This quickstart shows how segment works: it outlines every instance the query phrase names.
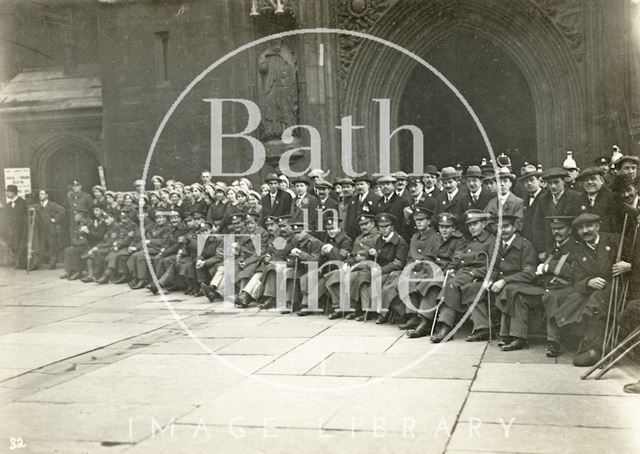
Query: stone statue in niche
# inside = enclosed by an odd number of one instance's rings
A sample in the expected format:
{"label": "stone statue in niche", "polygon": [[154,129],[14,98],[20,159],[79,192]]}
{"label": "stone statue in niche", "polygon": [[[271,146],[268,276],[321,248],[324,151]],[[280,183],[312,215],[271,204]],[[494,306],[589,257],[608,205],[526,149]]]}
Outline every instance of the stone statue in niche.
{"label": "stone statue in niche", "polygon": [[280,139],[282,133],[287,127],[297,124],[298,110],[297,71],[295,57],[282,39],[278,39],[258,57],[258,69],[260,77],[260,106],[262,118],[261,125],[261,139],[265,141]]}

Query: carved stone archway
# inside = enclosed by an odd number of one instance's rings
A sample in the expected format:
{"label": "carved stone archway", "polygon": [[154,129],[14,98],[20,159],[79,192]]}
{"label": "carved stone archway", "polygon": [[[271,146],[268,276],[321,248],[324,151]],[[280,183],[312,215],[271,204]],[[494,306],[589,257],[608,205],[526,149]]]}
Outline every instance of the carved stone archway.
{"label": "carved stone archway", "polygon": [[36,189],[42,188],[52,191],[55,195],[56,199],[60,201],[64,200],[64,188],[74,179],[78,179],[83,185],[85,191],[89,191],[92,186],[99,183],[98,165],[100,161],[95,146],[83,137],[71,134],[59,134],[45,140],[37,147],[33,156],[31,167],[33,181],[37,185]]}
{"label": "carved stone archway", "polygon": [[[537,132],[538,161],[546,167],[561,164],[566,149],[584,149],[588,139],[586,114],[588,101],[585,94],[584,74],[581,70],[582,44],[579,38],[567,39],[567,35],[539,4],[546,1],[523,0],[506,2],[501,0],[432,0],[428,2],[399,0],[387,10],[365,31],[393,42],[419,55],[424,55],[430,47],[457,29],[468,29],[484,36],[498,45],[511,57],[528,81],[534,101]],[[391,99],[392,120],[398,118],[398,104],[408,78],[417,64],[397,51],[364,40],[355,44],[357,49],[343,74],[345,78],[342,107],[343,115],[353,115],[358,124],[365,125],[367,132],[363,137],[362,152],[374,171],[377,166],[378,135],[377,131],[378,105],[371,100],[385,95]]]}

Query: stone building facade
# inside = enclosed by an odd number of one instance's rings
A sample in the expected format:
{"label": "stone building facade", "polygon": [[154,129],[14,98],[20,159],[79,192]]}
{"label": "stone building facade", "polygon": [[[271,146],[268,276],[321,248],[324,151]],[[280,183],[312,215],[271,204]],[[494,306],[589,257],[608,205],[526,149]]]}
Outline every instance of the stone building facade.
{"label": "stone building facade", "polygon": [[[320,133],[322,167],[341,173],[341,117],[352,116],[354,125],[365,126],[353,132],[354,170],[379,171],[379,99],[389,99],[391,128],[412,123],[424,132],[424,164],[479,163],[488,153],[482,134],[459,98],[438,76],[396,48],[358,36],[333,33],[303,33],[246,47],[204,75],[211,64],[250,42],[278,32],[315,28],[343,29],[373,35],[408,50],[440,72],[469,103],[484,128],[494,153],[508,152],[517,167],[524,162],[559,165],[569,149],[583,167],[618,144],[626,153],[640,153],[640,5],[634,0],[234,0],[65,0],[44,2],[4,1],[0,10],[0,167],[31,167],[33,186],[61,190],[71,179],[80,178],[86,186],[98,183],[98,165],[104,168],[108,188],[128,191],[147,163],[148,172],[191,182],[211,161],[211,98],[237,98],[251,100],[261,107],[262,123],[252,134],[266,146],[266,165],[251,177],[258,181],[290,149],[309,145],[310,131],[297,129],[290,145],[282,142],[276,135],[291,124],[311,125]],[[224,172],[241,172],[248,169],[253,156],[247,140],[225,139],[222,156]],[[392,137],[391,168],[412,171],[412,135],[404,130]],[[242,131],[249,119],[243,105],[228,103],[221,117],[223,132]],[[294,169],[303,169],[309,163],[308,153],[290,153]],[[157,130],[174,105],[151,157],[147,155]]]}

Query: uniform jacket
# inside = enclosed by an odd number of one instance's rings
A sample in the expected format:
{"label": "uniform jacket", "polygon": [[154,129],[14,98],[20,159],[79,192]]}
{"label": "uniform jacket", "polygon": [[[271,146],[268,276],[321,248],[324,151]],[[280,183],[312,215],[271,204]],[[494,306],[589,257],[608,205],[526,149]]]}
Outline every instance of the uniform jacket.
{"label": "uniform jacket", "polygon": [[485,230],[480,235],[470,238],[467,242],[465,247],[459,250],[452,262],[450,267],[458,272],[464,272],[469,273],[475,279],[484,279],[487,273],[487,266],[494,252],[496,238]]}
{"label": "uniform jacket", "polygon": [[333,246],[333,249],[327,254],[322,254],[320,260],[320,264],[330,261],[346,261],[353,246],[353,241],[348,237],[344,231],[339,231],[335,238],[332,238],[327,235],[324,235],[323,240],[323,244],[328,244]]}
{"label": "uniform jacket", "polygon": [[202,250],[196,258],[205,262],[205,267],[210,269],[224,262],[224,237],[221,235],[209,235],[206,239]]}
{"label": "uniform jacket", "polygon": [[556,244],[545,253],[546,257],[544,263],[546,271],[536,280],[546,289],[551,289],[564,288],[573,286],[575,277],[575,255],[579,246],[577,241],[570,237],[565,242],[560,245]]}
{"label": "uniform jacket", "polygon": [[349,265],[353,265],[361,261],[373,259],[369,254],[369,250],[376,247],[375,246],[380,233],[374,228],[368,235],[361,234],[354,239],[353,244],[353,248],[349,257],[348,262]]}
{"label": "uniform jacket", "polygon": [[227,204],[224,202],[215,200],[208,207],[207,211],[207,215],[206,217],[208,222],[212,223],[215,221],[222,221],[224,220]]}
{"label": "uniform jacket", "polygon": [[463,188],[459,187],[457,192],[453,199],[450,202],[448,198],[448,193],[442,192],[436,199],[437,204],[437,208],[435,214],[446,212],[454,215],[461,222],[465,210],[465,206]]}
{"label": "uniform jacket", "polygon": [[68,197],[69,213],[72,218],[76,211],[83,211],[87,213],[91,212],[93,202],[92,197],[88,194],[82,191],[77,194],[75,193]]}
{"label": "uniform jacket", "polygon": [[381,272],[383,276],[395,271],[402,269],[406,261],[409,248],[406,242],[395,230],[391,235],[387,242],[380,234],[376,241],[375,248],[377,252],[376,261],[381,268]]}
{"label": "uniform jacket", "polygon": [[618,238],[614,235],[601,232],[598,244],[595,251],[591,250],[584,242],[579,241],[575,255],[575,265],[576,269],[575,280],[575,289],[582,293],[588,293],[594,290],[586,285],[589,280],[596,277],[600,277],[606,280],[610,285],[612,275],[611,267],[616,261],[616,257],[618,245]]}
{"label": "uniform jacket", "polygon": [[466,240],[460,232],[454,231],[450,237],[445,240],[438,232],[438,242],[435,257],[435,263],[440,267],[442,271],[446,271],[451,267],[454,258],[457,254],[461,254],[463,249],[466,247]]}
{"label": "uniform jacket", "polygon": [[[150,223],[147,229],[145,227],[145,240],[148,241],[147,248],[150,255],[156,255],[163,248],[167,248],[173,240],[172,235],[172,228],[170,224],[166,223],[162,225],[157,225],[154,223]],[[141,237],[140,240],[133,245],[139,251],[143,250]]]}
{"label": "uniform jacket", "polygon": [[107,227],[103,220],[104,219],[92,219],[88,225],[89,233],[87,234],[87,238],[89,246],[92,247],[99,243],[103,238],[107,229]]}
{"label": "uniform jacket", "polygon": [[580,213],[592,213],[598,215],[600,218],[600,231],[603,232],[617,233],[621,231],[621,225],[616,225],[616,219],[617,217],[615,211],[618,206],[613,193],[603,186],[596,196],[592,206],[591,203],[587,194],[588,193],[580,193]]}
{"label": "uniform jacket", "polygon": [[[541,207],[543,217],[554,216],[570,216],[577,217],[580,213],[580,208],[581,204],[580,199],[580,193],[566,188],[564,192],[557,204],[553,204],[553,195],[548,191],[540,195],[540,209]],[[553,245],[553,239],[549,225],[545,225],[545,250]]]}
{"label": "uniform jacket", "polygon": [[[301,253],[297,258],[300,272],[305,272],[307,266],[304,262],[318,262],[321,252],[322,242],[313,236],[307,233],[304,239],[298,240],[294,234],[291,240],[292,248],[300,249]],[[287,266],[292,267],[295,265],[296,257],[289,255],[287,258]]]}

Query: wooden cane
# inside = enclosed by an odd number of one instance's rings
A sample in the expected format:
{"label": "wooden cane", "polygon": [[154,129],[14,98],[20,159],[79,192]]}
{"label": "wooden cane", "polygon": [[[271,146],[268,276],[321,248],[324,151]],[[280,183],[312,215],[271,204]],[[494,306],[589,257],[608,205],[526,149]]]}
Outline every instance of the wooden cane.
{"label": "wooden cane", "polygon": [[[298,271],[298,257],[295,257],[293,273],[292,287],[291,300],[291,305],[290,314],[292,315],[294,311],[295,298],[296,282]],[[285,286],[286,288],[286,283]]]}
{"label": "wooden cane", "polygon": [[[615,320],[615,314],[617,310],[617,293],[619,281],[618,276],[613,278],[607,313],[607,317],[603,342],[602,353],[603,357],[607,353],[609,341],[613,330],[616,326],[612,324],[612,319]],[[621,260],[622,252],[628,219],[628,212],[625,213],[621,237],[618,247],[616,258],[616,263]],[[613,345],[611,345],[612,349]]]}
{"label": "wooden cane", "polygon": [[33,255],[33,241],[35,221],[35,207],[28,207],[28,230],[27,253],[27,265],[26,270],[27,274],[30,272],[32,255]]}

